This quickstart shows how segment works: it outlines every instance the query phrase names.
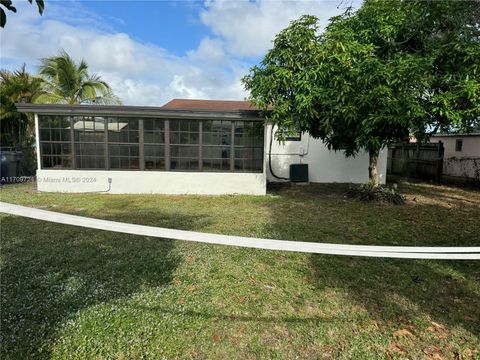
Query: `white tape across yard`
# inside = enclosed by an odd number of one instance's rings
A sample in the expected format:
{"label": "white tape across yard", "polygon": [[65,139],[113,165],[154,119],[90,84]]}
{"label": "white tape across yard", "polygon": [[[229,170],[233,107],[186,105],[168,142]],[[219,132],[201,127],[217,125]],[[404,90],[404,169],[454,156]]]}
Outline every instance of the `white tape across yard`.
{"label": "white tape across yard", "polygon": [[0,212],[46,221],[101,230],[137,235],[214,244],[272,250],[339,255],[394,258],[427,259],[474,260],[480,260],[480,247],[412,247],[390,246],[349,245],[279,240],[246,237],[222,235],[164,228],[117,222],[60,213],[0,202]]}

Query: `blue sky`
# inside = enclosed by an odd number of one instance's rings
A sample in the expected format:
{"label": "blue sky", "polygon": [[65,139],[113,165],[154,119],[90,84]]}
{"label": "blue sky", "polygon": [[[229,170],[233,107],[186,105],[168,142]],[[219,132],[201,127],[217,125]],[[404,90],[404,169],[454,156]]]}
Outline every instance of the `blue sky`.
{"label": "blue sky", "polygon": [[[1,68],[14,69],[25,63],[30,72],[35,72],[40,58],[55,55],[59,49],[64,49],[77,60],[84,58],[90,66],[90,72],[99,74],[110,84],[117,95],[128,105],[161,105],[173,98],[226,99],[243,99],[248,96],[240,81],[250,67],[260,61],[268,50],[275,35],[292,21],[304,14],[312,14],[319,17],[323,26],[329,18],[343,11],[339,5],[346,2],[341,0],[306,0],[290,1],[282,0],[230,1],[218,0],[196,1],[114,1],[46,0],[45,13],[41,17],[34,6],[23,0],[14,0],[18,13],[8,13],[7,24],[0,32]],[[360,0],[353,3],[358,6]]]}
{"label": "blue sky", "polygon": [[180,56],[189,50],[196,47],[203,37],[211,34],[209,28],[203,24],[198,17],[199,11],[204,8],[203,2],[185,1],[172,2],[168,1],[136,1],[133,6],[131,1],[88,1],[81,4],[93,12],[103,15],[116,30],[127,32],[136,40],[151,43],[167,49],[173,53]]}

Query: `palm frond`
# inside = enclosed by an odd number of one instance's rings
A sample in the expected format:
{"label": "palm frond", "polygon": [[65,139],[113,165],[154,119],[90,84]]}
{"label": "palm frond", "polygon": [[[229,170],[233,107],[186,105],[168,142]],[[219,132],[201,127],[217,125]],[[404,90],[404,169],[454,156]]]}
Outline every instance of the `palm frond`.
{"label": "palm frond", "polygon": [[61,50],[58,56],[42,59],[39,71],[46,82],[44,89],[50,96],[42,96],[43,101],[54,101],[58,103],[58,99],[63,97],[63,102],[71,104],[88,103],[92,102],[99,103],[99,99],[103,97],[109,98],[105,101],[118,104],[121,103],[118,97],[114,95],[109,85],[96,74],[90,76],[88,72],[88,64],[82,59],[78,64],[63,50]]}

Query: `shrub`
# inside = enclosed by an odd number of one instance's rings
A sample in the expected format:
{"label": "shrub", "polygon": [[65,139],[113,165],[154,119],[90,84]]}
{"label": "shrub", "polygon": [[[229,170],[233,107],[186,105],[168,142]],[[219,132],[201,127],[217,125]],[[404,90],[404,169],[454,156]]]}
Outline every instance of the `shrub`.
{"label": "shrub", "polygon": [[405,201],[405,197],[398,193],[398,191],[394,188],[390,188],[382,186],[374,186],[372,183],[362,184],[362,185],[349,188],[346,194],[349,197],[358,199],[362,201],[373,201],[378,202],[391,203],[397,205],[402,205]]}

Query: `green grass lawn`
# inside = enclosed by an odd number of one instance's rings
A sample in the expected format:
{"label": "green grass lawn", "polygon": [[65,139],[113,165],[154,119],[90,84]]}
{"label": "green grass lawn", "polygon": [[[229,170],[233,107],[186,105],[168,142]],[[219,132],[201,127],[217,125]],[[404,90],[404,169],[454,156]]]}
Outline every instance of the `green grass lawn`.
{"label": "green grass lawn", "polygon": [[[327,256],[257,250],[157,239],[79,228],[1,214],[1,359],[49,358],[122,359],[158,358],[285,359],[478,359],[480,355],[480,261],[431,261]],[[105,219],[197,231],[283,239],[351,244],[458,246],[480,246],[480,192],[433,185],[403,183],[399,190],[409,198],[406,205],[367,204],[345,198],[343,185],[317,185],[279,189],[264,197],[240,196],[205,197],[201,196],[121,195],[36,193],[35,184],[1,187],[1,201]]]}

